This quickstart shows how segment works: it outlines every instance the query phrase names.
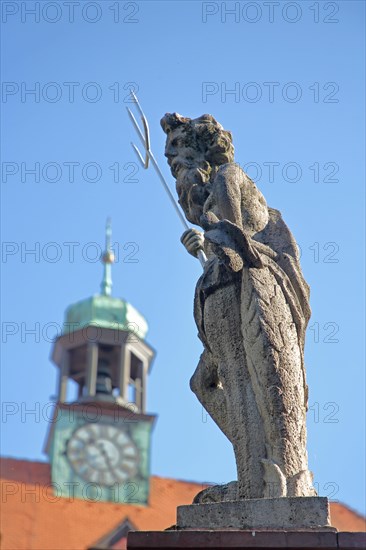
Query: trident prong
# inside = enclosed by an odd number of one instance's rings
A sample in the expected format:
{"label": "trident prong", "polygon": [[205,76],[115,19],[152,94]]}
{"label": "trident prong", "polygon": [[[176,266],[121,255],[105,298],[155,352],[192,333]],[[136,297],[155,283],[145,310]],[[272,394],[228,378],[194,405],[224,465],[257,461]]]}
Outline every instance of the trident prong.
{"label": "trident prong", "polygon": [[150,146],[149,127],[145,116],[141,108],[135,95],[131,89],[131,94],[134,101],[137,106],[140,113],[143,125],[144,130],[144,134],[142,133],[134,115],[131,110],[127,106],[127,111],[130,118],[141,140],[145,150],[145,161],[136,145],[132,143],[131,144],[135,151],[137,155],[142,166],[147,169],[149,165],[149,154]]}
{"label": "trident prong", "polygon": [[141,164],[146,170],[147,166],[146,168],[146,162],[143,158],[139,150],[135,144],[131,142],[131,146],[132,146]]}
{"label": "trident prong", "polygon": [[[140,114],[143,126],[143,133],[140,128],[135,117],[129,107],[126,107],[129,117],[144,147],[145,153],[145,159],[136,145],[131,142],[131,144],[140,162],[144,169],[148,169],[150,159],[151,161],[175,210],[185,230],[191,229],[190,228],[177,203],[163,175],[150,147],[150,139],[148,122],[144,113],[134,92],[131,90],[131,96]],[[203,268],[207,260],[206,256],[203,250],[199,250],[197,256]]]}

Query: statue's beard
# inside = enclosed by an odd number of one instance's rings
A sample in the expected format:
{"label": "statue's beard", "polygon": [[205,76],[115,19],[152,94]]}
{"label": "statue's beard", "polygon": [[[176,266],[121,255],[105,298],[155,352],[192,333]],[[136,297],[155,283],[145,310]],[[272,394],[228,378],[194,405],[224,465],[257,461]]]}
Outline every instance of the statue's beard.
{"label": "statue's beard", "polygon": [[187,219],[193,224],[200,225],[200,218],[203,212],[203,206],[209,195],[211,186],[210,183],[211,167],[207,162],[203,162],[200,166],[190,167],[181,167],[177,173],[176,187],[179,198],[179,202],[183,209]]}

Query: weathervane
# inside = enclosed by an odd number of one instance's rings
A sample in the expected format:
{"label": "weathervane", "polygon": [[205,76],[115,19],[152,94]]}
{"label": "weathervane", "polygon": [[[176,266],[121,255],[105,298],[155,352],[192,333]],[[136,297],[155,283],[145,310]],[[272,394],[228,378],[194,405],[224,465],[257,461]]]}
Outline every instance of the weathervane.
{"label": "weathervane", "polygon": [[[189,230],[190,228],[173,195],[150,148],[150,139],[148,123],[146,117],[134,92],[131,89],[131,96],[140,114],[144,131],[142,132],[137,122],[135,117],[129,107],[126,107],[129,116],[137,133],[139,136],[144,147],[145,153],[145,158],[144,158],[135,144],[131,142],[131,144],[143,168],[147,169],[149,165],[149,160],[150,160],[157,173],[170,200],[185,230]],[[207,259],[203,250],[199,250],[197,256],[203,268]]]}

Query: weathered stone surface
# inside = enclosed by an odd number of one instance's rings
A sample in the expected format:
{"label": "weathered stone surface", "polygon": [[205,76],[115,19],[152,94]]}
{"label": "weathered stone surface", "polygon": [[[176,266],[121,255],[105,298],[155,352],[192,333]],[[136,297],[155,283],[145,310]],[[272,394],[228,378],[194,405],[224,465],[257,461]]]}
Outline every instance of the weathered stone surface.
{"label": "weathered stone surface", "polygon": [[307,529],[330,528],[330,519],[328,499],[324,497],[295,497],[291,498],[273,498],[251,499],[205,504],[195,504],[177,507],[177,528],[182,529],[223,529],[227,528],[240,529]]}
{"label": "weathered stone surface", "polygon": [[304,348],[305,330],[310,316],[309,289],[302,275],[296,243],[279,211],[269,208],[263,196],[254,183],[235,162],[231,135],[209,114],[192,120],[177,114],[168,114],[160,121],[167,136],[165,153],[174,176],[180,203],[188,220],[204,229],[204,235],[195,229],[186,231],[181,238],[186,248],[193,256],[203,246],[208,259],[196,288],[194,315],[204,350],[191,381],[191,387],[202,404],[233,445],[237,465],[238,481],[225,486],[212,487],[198,494],[194,502],[216,502],[239,499],[316,496],[309,470],[306,446],[306,412],[308,395],[304,367]]}

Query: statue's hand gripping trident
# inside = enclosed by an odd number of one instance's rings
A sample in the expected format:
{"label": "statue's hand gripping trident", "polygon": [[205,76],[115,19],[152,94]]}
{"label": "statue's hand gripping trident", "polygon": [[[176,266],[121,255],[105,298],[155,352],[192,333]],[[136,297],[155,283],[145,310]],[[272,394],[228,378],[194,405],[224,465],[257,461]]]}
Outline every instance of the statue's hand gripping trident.
{"label": "statue's hand gripping trident", "polygon": [[135,144],[130,142],[138,158],[141,165],[144,169],[148,169],[150,160],[157,173],[179,218],[184,227],[185,231],[182,236],[182,242],[189,252],[198,258],[203,268],[207,259],[203,249],[203,238],[198,235],[198,231],[190,228],[170,189],[150,148],[150,143],[149,126],[146,117],[134,92],[131,89],[131,96],[140,114],[143,126],[143,132],[140,128],[135,117],[130,109],[126,107],[128,114],[137,133],[144,147],[145,155],[145,159]]}

